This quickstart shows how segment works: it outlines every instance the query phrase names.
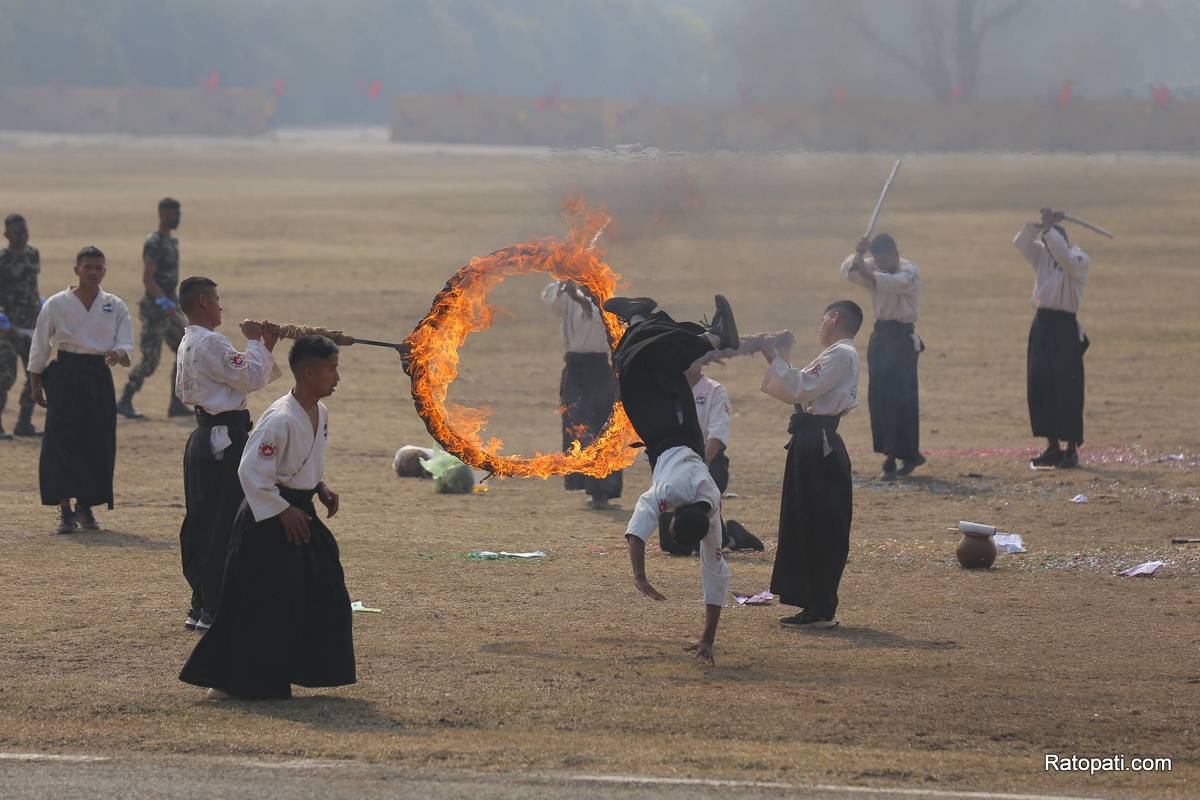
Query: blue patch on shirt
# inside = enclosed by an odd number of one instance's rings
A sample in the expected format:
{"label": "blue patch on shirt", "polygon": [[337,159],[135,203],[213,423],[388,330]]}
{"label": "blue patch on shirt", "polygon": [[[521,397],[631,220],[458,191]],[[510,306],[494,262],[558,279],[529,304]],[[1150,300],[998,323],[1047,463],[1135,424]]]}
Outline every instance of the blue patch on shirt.
{"label": "blue patch on shirt", "polygon": [[110,302],[111,303],[106,303],[102,306],[102,310],[108,313],[112,313],[114,309],[114,305]]}

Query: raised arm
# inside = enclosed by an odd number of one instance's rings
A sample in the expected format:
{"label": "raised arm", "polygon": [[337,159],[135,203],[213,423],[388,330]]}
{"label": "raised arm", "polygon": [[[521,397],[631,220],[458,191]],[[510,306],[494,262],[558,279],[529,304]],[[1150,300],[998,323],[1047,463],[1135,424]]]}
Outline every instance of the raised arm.
{"label": "raised arm", "polygon": [[1054,259],[1073,281],[1086,282],[1090,261],[1086,254],[1079,248],[1072,248],[1058,231],[1051,228],[1046,231],[1042,238],[1046,248]]}
{"label": "raised arm", "polygon": [[[201,367],[213,380],[241,391],[250,392],[259,390],[282,375],[268,347],[258,337],[248,338],[246,351],[242,353],[236,350],[229,344],[214,336],[206,338],[198,353]],[[257,323],[243,322],[243,331]],[[251,327],[248,337],[257,332]]]}
{"label": "raised arm", "polygon": [[719,503],[717,508],[710,516],[710,525],[708,533],[700,542],[700,558],[705,607],[705,622],[700,641],[688,649],[695,652],[696,656],[713,665],[714,657],[715,638],[722,607],[725,605],[731,573],[730,569],[721,552],[722,530]]}
{"label": "raised arm", "polygon": [[1040,223],[1036,222],[1027,222],[1015,237],[1013,243],[1031,265],[1036,268],[1039,260],[1045,248],[1038,238],[1042,230]]}
{"label": "raised arm", "polygon": [[847,362],[836,353],[825,354],[802,369],[791,367],[786,360],[778,355],[771,361],[761,387],[761,391],[770,396],[793,405],[798,405],[827,393],[840,382],[847,367]]}
{"label": "raised arm", "polygon": [[872,277],[875,282],[875,290],[882,295],[902,295],[918,291],[920,287],[919,275],[915,265],[907,261],[901,261],[895,272],[875,272]]}

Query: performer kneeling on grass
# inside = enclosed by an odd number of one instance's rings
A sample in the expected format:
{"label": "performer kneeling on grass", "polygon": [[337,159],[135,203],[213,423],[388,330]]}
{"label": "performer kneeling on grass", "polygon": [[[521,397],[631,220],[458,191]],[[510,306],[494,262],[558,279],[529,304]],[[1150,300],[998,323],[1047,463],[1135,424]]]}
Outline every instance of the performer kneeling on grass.
{"label": "performer kneeling on grass", "polygon": [[[1084,371],[1083,357],[1090,344],[1077,318],[1088,276],[1090,261],[1086,253],[1070,243],[1062,226],[1063,212],[1043,207],[1040,221],[1026,223],[1013,242],[1036,271],[1032,301],[1037,310],[1029,335],[1027,355],[1027,397],[1033,435],[1047,438],[1048,449],[1030,463],[1036,468],[1074,468],[1078,466],[1077,446],[1083,443]],[[1065,440],[1067,447],[1065,453],[1060,446]]]}
{"label": "performer kneeling on grass", "polygon": [[611,298],[603,307],[629,323],[614,355],[622,401],[633,427],[645,445],[652,469],[651,486],[638,500],[626,531],[635,585],[645,595],[659,601],[666,599],[648,582],[645,572],[645,542],[658,528],[659,513],[674,511],[668,532],[677,543],[689,549],[699,542],[705,610],[705,626],[700,642],[687,648],[708,663],[713,664],[715,636],[731,573],[721,554],[721,494],[703,459],[704,441],[697,418],[695,403],[685,372],[699,356],[715,349],[735,347],[739,339],[729,303],[718,294],[713,322],[707,329],[692,323],[676,323],[649,298]]}
{"label": "performer kneeling on grass", "polygon": [[335,539],[317,516],[312,500],[314,493],[333,517],[339,509],[339,497],[322,480],[328,436],[328,413],[320,399],[332,394],[338,382],[338,346],[323,336],[304,335],[295,342],[288,359],[296,382],[293,390],[270,406],[249,436],[238,472],[246,497],[235,520],[217,617],[182,669],[180,680],[210,689],[209,698],[222,699],[231,696],[250,699],[290,698],[292,683],[313,688],[353,684],[356,680],[350,604]]}
{"label": "performer kneeling on grass", "polygon": [[[40,490],[43,505],[59,505],[60,517],[56,533],[69,534],[80,526],[91,531],[100,529],[91,508],[102,503],[113,508],[113,480],[116,450],[116,404],[110,367],[117,363],[127,367],[131,363],[132,325],[126,304],[118,297],[100,289],[106,270],[105,256],[97,247],[85,247],[78,252],[74,269],[80,284],[49,297],[37,316],[28,365],[34,401],[47,410],[39,467]],[[57,359],[50,363],[51,349],[57,347]],[[71,507],[71,498],[77,500],[74,511]]]}
{"label": "performer kneeling on grass", "polygon": [[183,627],[189,630],[208,630],[216,613],[232,524],[244,496],[237,472],[252,423],[246,405],[248,393],[262,388],[282,375],[271,354],[278,337],[259,322],[245,321],[240,327],[247,340],[246,352],[238,352],[228,338],[215,330],[222,324],[222,309],[216,283],[206,277],[189,277],[180,284],[179,305],[189,319],[179,346],[175,393],[181,402],[194,408],[197,426],[188,439],[184,453],[184,489],[186,513],[180,531],[182,569],[191,590],[191,605]]}
{"label": "performer kneeling on grass", "polygon": [[853,510],[851,464],[842,439],[836,432],[841,417],[857,406],[859,357],[852,342],[864,319],[859,305],[844,299],[827,306],[819,328],[820,355],[801,370],[790,366],[791,335],[763,342],[762,353],[770,366],[762,384],[762,392],[796,406],[789,427],[790,438],[782,492],[777,554],[770,587],[783,604],[801,608],[800,613],[779,620],[785,626],[816,630],[837,626],[838,588],[847,558]]}

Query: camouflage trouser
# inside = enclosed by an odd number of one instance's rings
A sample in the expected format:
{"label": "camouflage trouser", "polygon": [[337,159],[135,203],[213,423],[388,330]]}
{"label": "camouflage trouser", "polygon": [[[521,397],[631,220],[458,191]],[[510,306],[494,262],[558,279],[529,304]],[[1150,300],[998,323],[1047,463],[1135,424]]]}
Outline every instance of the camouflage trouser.
{"label": "camouflage trouser", "polygon": [[[19,375],[18,368],[18,356],[27,370],[31,344],[31,338],[12,331],[0,334],[0,413],[5,409],[9,391],[14,386]],[[26,422],[30,419],[34,406],[29,378],[27,375],[19,400],[19,419]]]}
{"label": "camouflage trouser", "polygon": [[173,312],[168,313],[159,308],[149,296],[145,296],[139,303],[139,313],[141,324],[139,346],[142,360],[130,371],[126,389],[135,392],[140,391],[145,381],[156,370],[161,358],[162,343],[164,339],[172,352],[177,352],[185,328],[179,313]]}

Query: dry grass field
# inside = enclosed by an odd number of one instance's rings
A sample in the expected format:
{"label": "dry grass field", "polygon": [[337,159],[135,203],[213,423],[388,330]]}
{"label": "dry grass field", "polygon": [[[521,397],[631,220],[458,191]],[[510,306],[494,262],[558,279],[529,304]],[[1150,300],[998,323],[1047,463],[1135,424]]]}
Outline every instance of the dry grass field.
{"label": "dry grass field", "polygon": [[[195,638],[181,627],[189,596],[179,570],[182,450],[190,424],[166,419],[169,359],[136,399],[148,421],[120,421],[116,510],[101,515],[103,533],[53,537],[54,510],[38,506],[36,443],[0,442],[0,751],[283,755],[356,759],[418,767],[603,772],[1134,797],[1194,797],[1200,770],[1200,548],[1170,545],[1171,536],[1200,536],[1196,399],[1200,162],[1102,158],[926,156],[905,163],[881,224],[923,271],[921,410],[928,465],[909,481],[879,484],[864,403],[842,426],[856,469],[856,516],[837,632],[805,635],[779,628],[779,607],[726,609],[712,669],[687,658],[682,647],[699,632],[702,612],[696,563],[651,552],[647,570],[669,601],[656,605],[632,589],[622,530],[649,470],[635,464],[617,509],[591,512],[556,479],[495,481],[483,496],[436,496],[427,482],[397,480],[389,466],[398,445],[427,442],[395,353],[358,346],[342,354],[342,382],[332,399],[328,480],[343,496],[334,522],[352,598],[385,611],[354,618],[360,683],[338,691],[299,691],[293,702],[211,704],[175,677]],[[558,209],[564,192],[582,191],[617,217],[605,240],[607,259],[636,293],[656,296],[679,319],[709,312],[714,291],[730,296],[743,330],[796,328],[799,353],[814,351],[819,311],[839,295],[866,301],[835,269],[861,232],[890,161],[883,157],[716,156],[650,159],[229,146],[0,149],[3,211],[22,210],[42,255],[44,295],[68,285],[74,250],[92,242],[110,254],[108,287],[134,305],[140,294],[140,249],[162,194],[183,200],[182,271],[218,280],[229,322],[249,316],[327,324],[368,338],[404,337],[447,277],[468,259],[521,240],[564,233]],[[1082,317],[1091,338],[1084,464],[1075,473],[1032,473],[1023,374],[1032,272],[1009,242],[1021,224],[1049,202],[1116,230],[1114,242],[1074,231],[1094,262]],[[557,446],[558,324],[535,303],[542,281],[525,277],[502,286],[495,328],[468,341],[454,399],[492,407],[492,432],[516,453]],[[735,409],[728,515],[763,537],[766,553],[730,556],[735,591],[761,592],[770,581],[788,408],[758,392],[762,361],[745,359],[709,370],[728,387]],[[1023,533],[1029,553],[1001,557],[992,571],[964,572],[953,559],[959,518]],[[1044,753],[1173,757],[1173,772],[1085,775],[1044,772]],[[470,549],[539,549],[550,555],[533,563],[466,560]],[[1117,578],[1115,571],[1157,557],[1169,563],[1155,578]],[[289,387],[283,380],[251,399],[255,415]]]}

